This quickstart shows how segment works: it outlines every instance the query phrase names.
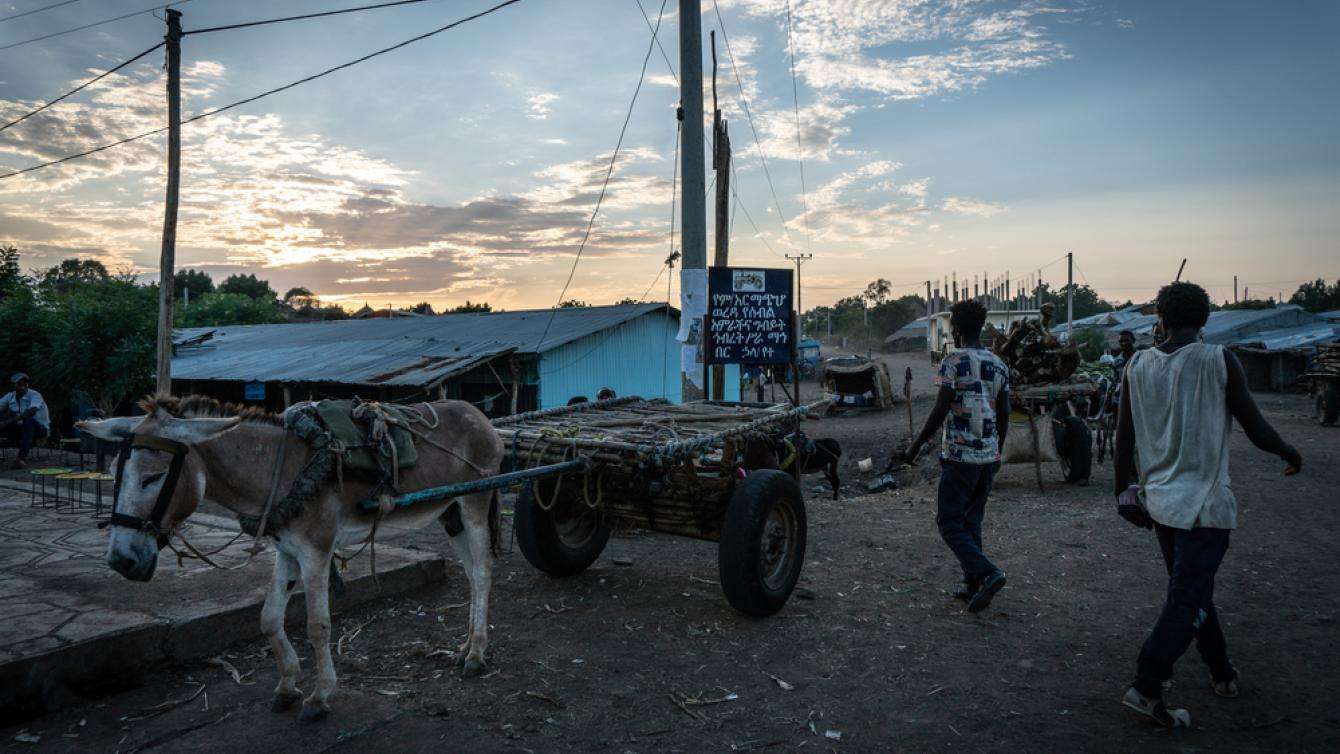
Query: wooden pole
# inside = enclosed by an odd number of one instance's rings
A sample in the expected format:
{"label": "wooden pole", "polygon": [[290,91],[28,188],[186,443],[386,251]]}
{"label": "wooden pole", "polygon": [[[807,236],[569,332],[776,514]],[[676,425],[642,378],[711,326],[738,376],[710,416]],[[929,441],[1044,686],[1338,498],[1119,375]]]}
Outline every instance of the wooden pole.
{"label": "wooden pole", "polygon": [[[712,162],[715,173],[715,243],[713,265],[719,267],[729,266],[729,226],[731,149],[726,122],[721,116],[721,112],[717,104],[717,62],[714,30],[711,35],[712,75],[712,89],[714,110],[713,127]],[[711,394],[721,400],[725,400],[725,366],[718,364],[713,367],[711,378]]]}
{"label": "wooden pole", "polygon": [[160,259],[160,301],[157,340],[156,387],[159,394],[172,393],[171,376],[171,363],[174,295],[175,248],[180,172],[180,64],[181,12],[171,9],[166,9],[167,28],[166,41],[167,63],[168,146],[167,182],[164,221]]}
{"label": "wooden pole", "polygon": [[1066,330],[1067,342],[1070,342],[1071,331],[1073,320],[1073,300],[1074,296],[1073,263],[1073,252],[1067,252],[1067,295],[1066,299],[1067,305],[1067,319]]}
{"label": "wooden pole", "polygon": [[[681,105],[683,117],[681,160],[681,221],[682,279],[689,279],[688,270],[706,270],[706,220],[704,142],[702,129],[703,115],[701,22],[701,0],[680,0],[680,59]],[[686,371],[681,376],[683,401],[699,399],[704,392],[694,386],[698,378]],[[681,312],[689,316],[683,300],[687,289],[681,284]],[[696,295],[706,296],[705,286]],[[688,369],[694,369],[694,365],[686,365]]]}

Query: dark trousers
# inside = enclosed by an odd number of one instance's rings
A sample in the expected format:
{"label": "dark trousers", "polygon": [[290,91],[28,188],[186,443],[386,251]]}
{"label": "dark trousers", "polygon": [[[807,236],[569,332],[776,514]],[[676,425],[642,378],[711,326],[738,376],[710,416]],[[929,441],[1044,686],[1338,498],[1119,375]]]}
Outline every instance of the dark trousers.
{"label": "dark trousers", "polygon": [[999,470],[999,463],[974,464],[945,460],[941,462],[942,468],[938,491],[936,523],[942,538],[960,562],[966,582],[977,582],[994,574],[998,569],[983,553],[981,528],[987,499],[995,473]]}
{"label": "dark trousers", "polygon": [[32,418],[26,418],[15,422],[4,428],[3,433],[7,440],[18,447],[17,459],[21,460],[26,459],[34,441],[46,437],[48,433],[46,429]]}
{"label": "dark trousers", "polygon": [[1194,639],[1199,653],[1216,681],[1227,681],[1235,677],[1227,652],[1226,643],[1213,601],[1214,578],[1228,548],[1231,530],[1207,528],[1183,530],[1156,524],[1156,531],[1169,579],[1165,602],[1157,621],[1140,652],[1134,686],[1140,693],[1151,698],[1161,698],[1162,683],[1172,677],[1174,665]]}

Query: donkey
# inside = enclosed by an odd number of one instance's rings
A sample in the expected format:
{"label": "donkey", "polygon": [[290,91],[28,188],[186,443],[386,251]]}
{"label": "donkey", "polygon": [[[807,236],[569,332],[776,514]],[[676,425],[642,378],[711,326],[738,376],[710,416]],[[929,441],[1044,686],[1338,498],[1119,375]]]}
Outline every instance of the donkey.
{"label": "donkey", "polygon": [[[240,516],[259,517],[271,495],[283,496],[305,464],[311,448],[283,427],[282,417],[256,409],[222,405],[210,398],[157,396],[141,403],[148,415],[83,422],[78,427],[101,439],[122,442],[119,479],[106,558],[110,567],[133,581],[148,581],[155,571],[159,551],[174,531],[206,499]],[[328,716],[337,681],[330,650],[331,624],[328,597],[333,553],[339,548],[422,528],[433,520],[441,521],[465,570],[471,592],[468,638],[460,649],[465,677],[484,672],[493,556],[497,550],[499,513],[494,492],[471,493],[457,499],[426,502],[380,514],[362,510],[359,503],[372,493],[372,484],[350,476],[338,486],[333,479],[280,530],[264,532],[277,549],[273,579],[262,610],[260,626],[272,645],[279,676],[271,708],[278,713],[289,709],[302,697],[298,687],[299,659],[285,632],[284,618],[290,597],[300,580],[306,597],[308,637],[314,649],[315,689],[302,702],[300,722],[312,722]],[[453,454],[427,443],[420,444],[417,466],[400,470],[400,487],[408,492],[497,474],[503,455],[503,445],[487,418],[471,404],[458,401],[440,401],[413,407],[434,429],[425,431],[436,443],[453,449]]]}

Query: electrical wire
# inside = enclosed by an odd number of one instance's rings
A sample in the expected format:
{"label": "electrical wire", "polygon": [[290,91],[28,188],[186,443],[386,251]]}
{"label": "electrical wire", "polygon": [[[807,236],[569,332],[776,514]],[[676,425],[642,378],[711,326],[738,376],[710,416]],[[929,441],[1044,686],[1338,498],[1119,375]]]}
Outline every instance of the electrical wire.
{"label": "electrical wire", "polygon": [[355,7],[256,21],[239,23],[184,31],[182,36],[260,26],[298,20],[304,20],[345,14],[350,13],[427,2],[431,0],[392,0],[394,1]]}
{"label": "electrical wire", "polygon": [[63,1],[40,7],[1,18],[0,23],[16,19],[74,3],[80,0],[63,0]]}
{"label": "electrical wire", "polygon": [[[751,227],[753,228],[755,235],[773,255],[781,258],[785,258],[780,254],[770,245],[757,226],[744,203],[740,200],[739,207],[744,214]],[[732,185],[737,187],[739,183],[734,164],[732,160]]]}
{"label": "electrical wire", "polygon": [[798,88],[795,70],[795,54],[792,30],[793,24],[790,0],[786,0],[785,5],[786,10],[788,45],[790,61],[790,69],[792,84],[796,131],[797,155],[801,187],[802,205],[806,239],[807,250],[812,253],[812,241],[804,167],[802,137],[798,100]]}
{"label": "electrical wire", "polygon": [[667,0],[663,0],[651,41],[643,60],[639,77],[624,120],[600,191],[582,240],[575,255],[566,280],[557,300],[550,311],[550,316],[535,349],[538,353],[551,327],[557,310],[568,290],[573,279],[582,254],[588,242],[601,207],[605,198],[636,102],[644,81],[648,63],[656,44],[656,35],[662,20]]}
{"label": "electrical wire", "polygon": [[636,0],[638,6],[641,11],[648,28],[652,33],[657,47],[660,51],[663,58],[669,70],[677,85],[680,84],[679,78],[672,62],[670,58],[659,40],[658,31],[653,25],[640,0]]}
{"label": "electrical wire", "polygon": [[713,0],[713,6],[731,64],[734,77],[737,83],[741,104],[751,128],[761,164],[772,194],[784,234],[789,239],[789,233],[774,184],[771,178],[763,148],[752,115],[737,66],[717,3]]}
{"label": "electrical wire", "polygon": [[77,93],[91,85],[137,61],[152,52],[164,46],[165,42],[160,42],[129,59],[89,80],[72,90],[9,122],[0,127],[0,133],[13,126]]}
{"label": "electrical wire", "polygon": [[159,5],[76,27],[1,46],[0,51],[6,50],[36,42],[53,38],[76,32],[159,10],[188,3],[193,0],[175,0],[177,1]]}
{"label": "electrical wire", "polygon": [[[261,93],[196,115],[182,121],[182,126],[261,99],[322,77],[443,32],[477,19],[514,4],[522,0],[507,0],[489,8],[412,38],[284,85]],[[167,131],[169,127],[165,126],[55,160],[0,175],[1,180],[91,155],[102,151]]]}
{"label": "electrical wire", "polygon": [[669,261],[674,255],[674,247],[676,208],[676,192],[678,172],[680,139],[682,131],[682,122],[677,121],[674,164],[672,170],[672,202],[670,214],[669,251],[667,258],[658,269],[657,276],[638,299],[640,301],[645,301],[651,290],[656,284],[660,276],[669,265]]}

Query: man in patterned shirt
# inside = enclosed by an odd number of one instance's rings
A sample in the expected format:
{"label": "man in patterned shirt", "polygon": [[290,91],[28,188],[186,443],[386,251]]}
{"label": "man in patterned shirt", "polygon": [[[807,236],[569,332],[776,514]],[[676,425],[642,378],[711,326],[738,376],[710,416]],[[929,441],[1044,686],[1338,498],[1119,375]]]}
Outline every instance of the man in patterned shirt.
{"label": "man in patterned shirt", "polygon": [[966,601],[969,613],[983,611],[1006,582],[1005,575],[983,554],[981,528],[986,502],[994,476],[1000,466],[1000,448],[1007,433],[1009,412],[1008,369],[1001,359],[981,346],[980,336],[988,311],[977,301],[965,301],[952,306],[950,322],[956,347],[941,362],[935,382],[939,389],[936,403],[921,432],[905,452],[904,460],[911,463],[932,434],[944,424],[936,522],[943,539],[959,560],[964,574],[962,587],[954,591],[954,597]]}

